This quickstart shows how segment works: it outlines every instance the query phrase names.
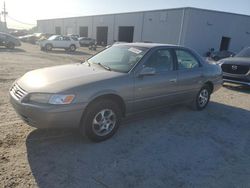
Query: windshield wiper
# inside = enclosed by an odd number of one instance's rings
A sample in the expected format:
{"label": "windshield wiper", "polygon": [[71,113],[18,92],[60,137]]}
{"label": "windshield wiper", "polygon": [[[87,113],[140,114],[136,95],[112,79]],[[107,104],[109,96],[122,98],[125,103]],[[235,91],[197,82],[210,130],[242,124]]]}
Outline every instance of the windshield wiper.
{"label": "windshield wiper", "polygon": [[90,68],[91,64],[88,60],[84,60],[86,61],[82,61],[81,64],[87,63]]}
{"label": "windshield wiper", "polygon": [[105,65],[104,65],[101,63],[97,63],[97,64],[107,70],[111,71],[112,70],[109,66]]}

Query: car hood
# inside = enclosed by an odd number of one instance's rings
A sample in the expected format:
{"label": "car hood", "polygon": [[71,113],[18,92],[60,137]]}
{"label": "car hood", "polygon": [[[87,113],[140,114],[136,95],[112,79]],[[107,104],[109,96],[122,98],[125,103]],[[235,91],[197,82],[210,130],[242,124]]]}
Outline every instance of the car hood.
{"label": "car hood", "polygon": [[250,58],[235,57],[231,57],[233,58],[226,58],[221,61],[225,64],[243,65],[249,65],[250,67]]}
{"label": "car hood", "polygon": [[28,92],[36,92],[55,93],[64,92],[72,88],[87,84],[105,80],[105,79],[109,79],[124,75],[124,73],[115,72],[106,70],[102,68],[97,65],[93,65],[89,66],[85,64],[77,64],[63,65],[59,66],[44,68],[31,71],[27,73],[18,80],[17,79],[17,83],[20,87]]}

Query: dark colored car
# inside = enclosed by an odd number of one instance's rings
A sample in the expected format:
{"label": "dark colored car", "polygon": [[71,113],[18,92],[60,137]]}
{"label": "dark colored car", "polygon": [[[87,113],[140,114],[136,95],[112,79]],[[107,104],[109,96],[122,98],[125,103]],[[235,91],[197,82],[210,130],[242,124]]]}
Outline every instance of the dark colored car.
{"label": "dark colored car", "polygon": [[85,37],[81,37],[77,40],[79,40],[80,46],[88,46],[95,45],[96,44],[96,40],[91,38]]}
{"label": "dark colored car", "polygon": [[224,50],[224,51],[211,52],[210,58],[214,60],[214,61],[218,61],[225,58],[232,57],[235,55],[233,52],[227,51]]}
{"label": "dark colored car", "polygon": [[17,46],[21,46],[21,42],[18,40],[20,39],[18,39],[13,36],[6,33],[4,33],[0,32],[0,46],[5,46],[6,48],[13,49]]}
{"label": "dark colored car", "polygon": [[82,134],[86,134],[89,138],[95,141],[101,141],[109,138],[116,132],[123,117],[145,110],[157,107],[182,103],[189,104],[195,109],[200,110],[204,109],[208,104],[211,94],[220,88],[222,83],[222,72],[219,65],[206,63],[197,53],[190,49],[178,46],[174,46],[162,44],[130,43],[113,45],[97,54],[89,59],[84,63],[72,64],[40,69],[29,72],[14,82],[10,89],[11,101],[13,106],[22,119],[30,125],[38,128],[67,127],[79,127]]}
{"label": "dark colored car", "polygon": [[73,40],[78,41],[80,36],[76,34],[69,34],[66,36],[70,36]]}
{"label": "dark colored car", "polygon": [[23,36],[27,35],[27,33],[28,35],[27,30],[18,30],[10,32],[11,35],[16,37]]}
{"label": "dark colored car", "polygon": [[221,66],[223,73],[223,81],[226,82],[236,83],[250,86],[250,47],[246,47],[248,48],[245,48],[233,57],[227,58],[219,61],[219,65]]}

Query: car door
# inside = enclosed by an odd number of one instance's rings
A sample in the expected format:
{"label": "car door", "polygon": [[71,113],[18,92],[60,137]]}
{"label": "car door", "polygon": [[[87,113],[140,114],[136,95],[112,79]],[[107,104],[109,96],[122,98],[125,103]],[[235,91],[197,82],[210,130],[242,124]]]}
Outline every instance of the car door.
{"label": "car door", "polygon": [[53,45],[52,43],[53,47],[58,48],[60,48],[61,43],[62,39],[62,36],[57,36],[53,41]]}
{"label": "car door", "polygon": [[[153,51],[139,68],[137,73],[135,75],[134,103],[134,111],[138,111],[153,107],[157,107],[168,103],[172,103],[176,91],[177,79],[177,72],[175,69],[175,65],[174,61],[173,52],[169,47],[164,49],[157,49]],[[140,76],[140,71],[146,68],[153,68],[155,71],[155,73],[151,75]]]}
{"label": "car door", "polygon": [[61,46],[59,47],[64,48],[68,48],[70,46],[71,42],[70,37],[66,36],[65,35],[62,39]]}
{"label": "car door", "polygon": [[203,67],[200,61],[199,62],[199,58],[190,51],[185,49],[175,49],[175,53],[176,57],[178,73],[178,93],[180,100],[191,100],[195,96],[202,86],[203,81],[204,83]]}
{"label": "car door", "polygon": [[0,33],[0,45],[5,45],[6,41],[6,35]]}

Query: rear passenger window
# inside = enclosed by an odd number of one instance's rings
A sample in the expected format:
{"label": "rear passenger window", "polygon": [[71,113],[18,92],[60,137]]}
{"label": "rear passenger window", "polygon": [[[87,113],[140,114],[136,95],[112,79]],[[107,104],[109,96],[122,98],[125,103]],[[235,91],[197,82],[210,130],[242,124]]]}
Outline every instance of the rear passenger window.
{"label": "rear passenger window", "polygon": [[63,37],[63,40],[66,41],[70,41],[70,38],[68,37]]}
{"label": "rear passenger window", "polygon": [[151,67],[155,68],[157,72],[166,71],[174,70],[173,69],[173,58],[169,50],[165,49],[161,49],[163,50],[158,50],[151,55],[148,60],[146,64],[146,67]]}
{"label": "rear passenger window", "polygon": [[178,62],[178,68],[179,70],[188,69],[192,69],[198,67],[199,67],[199,63],[197,59],[189,52],[182,50],[176,50],[176,54]]}

